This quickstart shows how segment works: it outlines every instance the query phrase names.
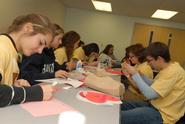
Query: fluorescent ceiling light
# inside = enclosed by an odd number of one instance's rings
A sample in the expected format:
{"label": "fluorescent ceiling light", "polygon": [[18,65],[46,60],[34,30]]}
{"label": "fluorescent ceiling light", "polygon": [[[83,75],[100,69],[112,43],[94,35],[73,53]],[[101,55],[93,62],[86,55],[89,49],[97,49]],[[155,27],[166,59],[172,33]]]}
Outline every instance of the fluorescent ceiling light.
{"label": "fluorescent ceiling light", "polygon": [[158,9],[152,16],[152,18],[156,18],[165,19],[169,19],[178,13],[179,12],[174,11],[162,10]]}
{"label": "fluorescent ceiling light", "polygon": [[111,3],[98,1],[92,0],[94,7],[98,10],[105,11],[112,12]]}

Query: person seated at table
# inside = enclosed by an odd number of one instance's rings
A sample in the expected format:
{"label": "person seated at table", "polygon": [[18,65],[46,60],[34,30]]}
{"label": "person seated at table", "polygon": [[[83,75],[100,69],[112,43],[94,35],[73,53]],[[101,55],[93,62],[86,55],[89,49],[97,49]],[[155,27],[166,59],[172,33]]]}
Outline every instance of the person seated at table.
{"label": "person seated at table", "polygon": [[28,57],[24,56],[21,65],[21,72],[20,77],[29,81],[31,85],[34,85],[39,83],[41,82],[35,81],[40,79],[59,78],[65,78],[68,76],[68,72],[65,72],[69,70],[71,64],[67,63],[63,63],[63,65],[59,65],[56,61],[55,63],[54,49],[59,47],[58,46],[63,42],[61,40],[64,32],[62,28],[58,25],[57,24],[53,24],[54,32],[54,37],[52,42],[50,43],[49,48],[45,48],[42,53],[43,54],[35,54],[31,56]]}
{"label": "person seated at table", "polygon": [[85,44],[81,39],[78,45],[78,47],[81,47],[85,45]]}
{"label": "person seated at table", "polygon": [[[108,44],[100,54],[100,56],[98,58],[99,62],[106,65],[108,67],[121,67],[121,63],[116,59],[113,53],[114,47],[112,44]],[[119,62],[119,66],[118,64]]]}
{"label": "person seated at table", "polygon": [[48,18],[42,15],[36,14],[30,14],[26,15],[18,16],[13,22],[9,28],[6,34],[1,34],[0,37],[0,50],[1,48],[0,57],[0,94],[1,92],[0,99],[0,107],[7,106],[7,105],[16,104],[33,101],[37,101],[48,100],[52,97],[54,89],[55,88],[51,85],[47,84],[37,85],[32,87],[31,88],[28,81],[21,79],[16,80],[19,73],[19,69],[17,61],[18,61],[18,53],[22,53],[28,56],[29,56],[35,53],[41,53],[44,47],[47,47],[48,45],[51,41],[53,36],[52,25]]}
{"label": "person seated at table", "polygon": [[[153,71],[151,67],[150,67],[146,61],[146,56],[145,58],[144,51],[145,49],[142,44],[136,44],[129,46],[127,49],[129,59],[136,69],[141,73],[150,79],[153,79]],[[144,96],[142,95],[132,79],[129,75],[124,75],[126,76],[128,80],[130,85],[129,85],[128,89],[137,96],[141,99],[144,100],[146,100]]]}
{"label": "person seated at table", "polygon": [[[125,62],[133,66],[135,65],[133,64],[132,64],[129,58],[128,52],[128,48],[130,48],[128,47],[126,48],[125,49],[125,55],[121,61],[121,63],[124,63]],[[121,83],[125,84],[124,85],[126,90],[128,90],[129,84],[129,82],[126,76],[124,75],[125,74],[121,75],[121,81],[120,79]]]}
{"label": "person seated at table", "polygon": [[82,64],[96,66],[98,65],[98,61],[94,61],[97,57],[98,59],[99,53],[99,48],[97,44],[95,43],[91,43],[87,44],[74,50],[72,58],[80,60],[84,63]]}
{"label": "person seated at table", "polygon": [[68,31],[70,32],[65,33],[62,39],[62,43],[61,47],[57,48],[54,52],[56,58],[56,62],[60,63],[58,64],[64,64],[62,63],[69,62],[71,60],[73,52],[78,46],[80,41],[80,36],[77,32],[73,31]]}
{"label": "person seated at table", "polygon": [[133,67],[126,63],[123,64],[123,68],[127,70],[128,73],[134,81],[139,90],[149,101],[147,102],[137,102],[131,101],[133,102],[123,101],[121,108],[121,124],[142,124],[146,123],[161,124],[174,124],[184,115],[185,109],[185,71],[178,62],[172,62],[171,59],[169,49],[167,45],[163,43],[159,42],[152,42],[146,49],[146,58],[149,65],[160,72],[156,76],[153,81],[149,79],[145,76],[139,73],[136,68]]}

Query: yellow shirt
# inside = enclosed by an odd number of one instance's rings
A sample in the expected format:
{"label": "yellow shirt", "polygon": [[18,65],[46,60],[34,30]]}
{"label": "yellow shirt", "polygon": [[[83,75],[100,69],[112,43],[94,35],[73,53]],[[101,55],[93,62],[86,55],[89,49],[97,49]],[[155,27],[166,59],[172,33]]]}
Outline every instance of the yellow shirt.
{"label": "yellow shirt", "polygon": [[65,62],[67,62],[68,61],[67,56],[65,49],[65,47],[60,47],[62,48],[59,48],[54,51],[55,57],[55,61],[59,63],[61,65]]}
{"label": "yellow shirt", "polygon": [[82,47],[80,47],[74,50],[72,58],[75,58],[82,61],[86,61],[87,58],[84,51]]}
{"label": "yellow shirt", "polygon": [[1,80],[0,84],[12,85],[15,80],[17,77],[19,73],[19,68],[17,63],[18,55],[16,50],[13,45],[11,41],[8,37],[4,35],[0,35],[0,51],[1,49],[0,56],[0,72],[2,76],[2,80]]}
{"label": "yellow shirt", "polygon": [[183,116],[185,111],[185,72],[183,68],[176,62],[172,63],[170,63],[170,65],[166,68],[160,71],[157,76],[156,76],[152,85],[151,86],[160,96],[159,98],[152,100],[151,99],[151,104],[156,108],[157,108],[162,116],[164,122],[163,123],[171,124],[175,124],[175,122],[179,120],[179,118]]}
{"label": "yellow shirt", "polygon": [[[135,65],[135,67],[137,70],[138,71],[145,75],[147,78],[152,79],[153,79],[153,71],[151,67],[149,66],[147,62],[143,62],[143,63]],[[146,100],[145,96],[141,94],[140,94],[131,86],[129,86],[129,90],[136,94],[137,96],[144,100]]]}
{"label": "yellow shirt", "polygon": [[143,74],[150,79],[153,79],[153,71],[151,67],[150,68],[150,64],[149,66],[147,62],[143,62],[143,63],[136,65],[135,64],[136,69],[142,73]]}

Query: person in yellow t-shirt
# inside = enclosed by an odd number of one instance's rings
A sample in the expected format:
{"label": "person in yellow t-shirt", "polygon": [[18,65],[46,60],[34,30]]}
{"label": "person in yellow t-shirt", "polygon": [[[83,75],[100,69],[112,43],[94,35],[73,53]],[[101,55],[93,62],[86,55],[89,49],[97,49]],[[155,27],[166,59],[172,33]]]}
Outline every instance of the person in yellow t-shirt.
{"label": "person in yellow t-shirt", "polygon": [[85,45],[85,44],[81,39],[78,45],[78,47],[81,47]]}
{"label": "person in yellow t-shirt", "polygon": [[68,63],[66,63],[62,65],[59,65],[56,61],[55,63],[54,49],[58,48],[59,46],[62,42],[61,40],[64,32],[62,28],[57,24],[53,24],[53,30],[54,32],[53,37],[53,41],[51,42],[50,43],[48,48],[44,48],[41,54],[39,54],[37,53],[30,56],[24,56],[22,57],[22,61],[20,64],[20,71],[19,78],[22,78],[27,80],[28,82],[29,80],[30,85],[34,85],[42,83],[35,80],[37,80],[53,78],[66,78],[68,75],[67,70],[70,68]]}
{"label": "person in yellow t-shirt", "polygon": [[74,50],[77,48],[80,41],[80,36],[77,32],[73,31],[68,31],[70,32],[65,33],[62,39],[62,43],[61,47],[57,48],[54,52],[56,60],[56,62],[57,62],[61,65],[66,62],[69,62],[70,61]]}
{"label": "person in yellow t-shirt", "polygon": [[99,54],[99,48],[97,44],[95,43],[91,43],[87,44],[83,46],[76,49],[75,50],[73,53],[73,54],[72,58],[77,59],[83,61],[83,63],[88,63],[88,65],[95,65],[97,64],[97,60],[95,63],[94,60],[94,59],[98,58]]}
{"label": "person in yellow t-shirt", "polygon": [[22,79],[17,79],[18,73],[19,75],[19,70],[17,62],[18,60],[18,53],[21,53],[27,56],[29,56],[35,53],[41,53],[44,47],[45,47],[49,44],[52,39],[53,35],[52,25],[48,18],[42,15],[36,14],[27,14],[29,15],[25,15],[19,16],[14,20],[12,24],[9,28],[6,34],[1,34],[0,37],[0,50],[1,48],[0,57],[0,107],[1,107],[13,104],[17,104],[25,102],[34,101],[48,100],[52,97],[54,89],[55,88],[51,85],[39,85],[31,87],[27,81]]}
{"label": "person in yellow t-shirt", "polygon": [[132,77],[141,93],[150,101],[148,102],[129,102],[123,101],[123,104],[121,106],[121,123],[124,124],[141,124],[146,123],[163,124],[161,123],[168,124],[174,124],[184,115],[185,109],[185,70],[176,62],[172,62],[171,59],[168,46],[166,44],[159,42],[153,42],[147,47],[146,51],[147,61],[151,67],[159,71],[158,75],[155,77],[153,81],[152,81],[138,73],[136,69],[132,67],[128,64],[124,63],[124,67],[127,71]]}
{"label": "person in yellow t-shirt", "polygon": [[[145,49],[142,44],[135,44],[133,45],[132,45],[128,47],[127,48],[128,55],[129,59],[136,69],[138,71],[147,77],[147,78],[152,79],[153,79],[153,71],[151,67],[150,67],[146,61],[146,56],[145,58],[144,51]],[[146,100],[144,96],[141,94],[139,90],[135,84],[134,80],[132,80],[132,78],[128,75],[126,75],[128,80],[130,84],[128,88],[129,90],[130,91],[136,95],[136,96],[142,100]]]}

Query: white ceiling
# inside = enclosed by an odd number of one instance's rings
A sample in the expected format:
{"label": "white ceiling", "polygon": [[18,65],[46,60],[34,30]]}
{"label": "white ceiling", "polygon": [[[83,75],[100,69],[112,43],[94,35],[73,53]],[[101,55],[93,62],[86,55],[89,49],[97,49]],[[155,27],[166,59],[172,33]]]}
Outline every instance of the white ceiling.
{"label": "white ceiling", "polygon": [[[158,9],[161,9],[174,11],[178,11],[179,13],[170,19],[169,21],[171,21],[185,24],[185,0],[98,0],[100,1],[111,2],[112,6],[113,14],[125,15],[128,16],[139,17],[150,18],[153,13]],[[92,0],[61,0],[66,7],[68,7],[84,9],[96,11],[91,1]]]}

